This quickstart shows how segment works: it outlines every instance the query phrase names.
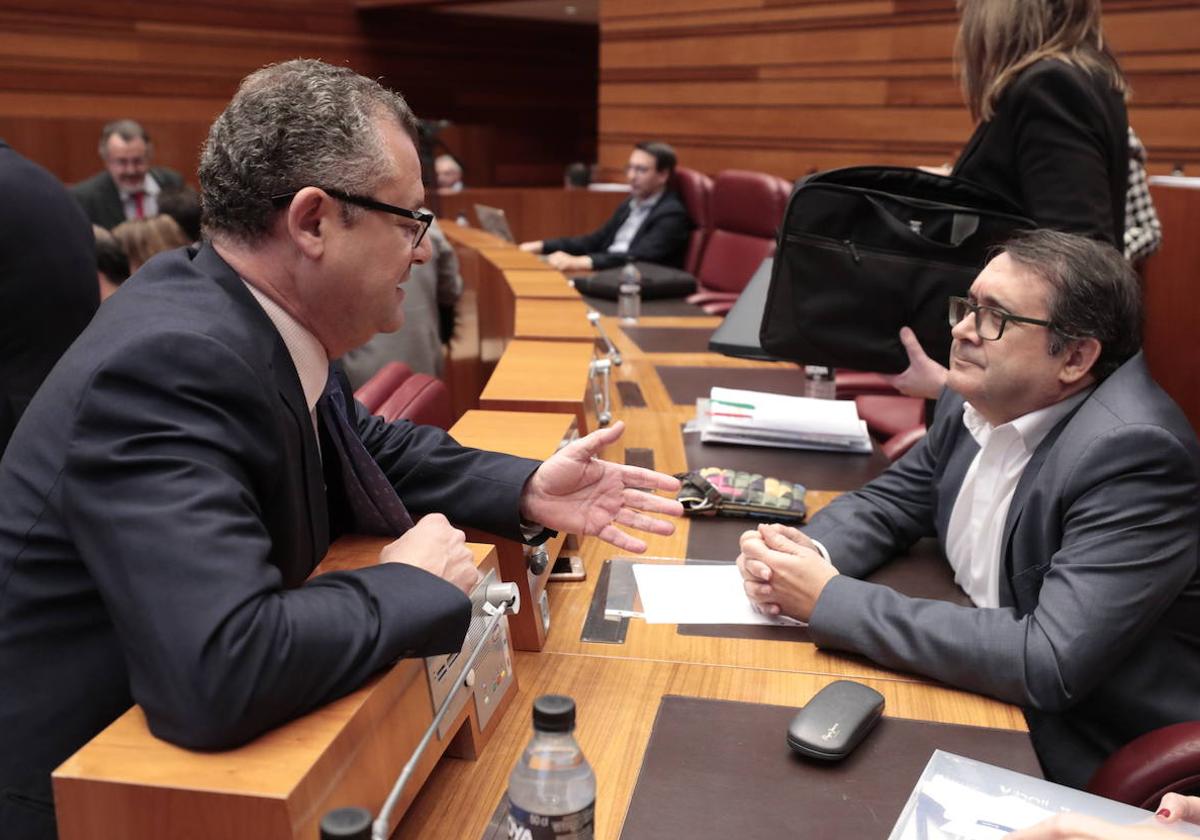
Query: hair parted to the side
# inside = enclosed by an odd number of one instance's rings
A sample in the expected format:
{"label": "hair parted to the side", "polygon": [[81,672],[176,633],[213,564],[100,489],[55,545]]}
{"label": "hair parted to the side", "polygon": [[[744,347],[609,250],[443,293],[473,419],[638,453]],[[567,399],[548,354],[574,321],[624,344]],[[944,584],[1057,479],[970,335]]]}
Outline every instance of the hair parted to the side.
{"label": "hair parted to the side", "polygon": [[656,164],[656,171],[673,174],[677,163],[677,157],[675,151],[669,144],[659,141],[643,141],[635,144],[635,148],[649,154],[655,158]]}
{"label": "hair parted to the side", "polygon": [[955,58],[964,97],[974,120],[985,121],[993,117],[998,99],[1007,87],[1024,69],[1043,58],[1053,58],[1078,67],[1089,73],[1106,75],[1114,89],[1128,95],[1128,86],[1116,60],[1105,44],[1101,27],[1101,0],[958,0],[960,22],[955,45]]}
{"label": "hair parted to the side", "polygon": [[1140,280],[1124,256],[1110,244],[1081,236],[1045,229],[1019,233],[999,248],[1016,264],[1044,280],[1049,288],[1047,307],[1051,330],[1048,352],[1057,356],[1073,339],[1096,338],[1101,346],[1101,352],[1092,369],[1097,380],[1103,380],[1139,351],[1142,343],[1143,307]]}
{"label": "hair parted to the side", "polygon": [[[417,142],[417,120],[403,97],[345,67],[337,67],[317,60],[300,59],[267,66],[246,77],[222,114],[214,121],[203,149],[199,170],[203,208],[203,229],[206,237],[231,237],[250,244],[265,236],[277,211],[270,197],[312,186],[336,188],[349,193],[367,194],[395,173],[377,126],[380,119],[392,118]],[[342,211],[348,220],[362,211],[343,203]]]}

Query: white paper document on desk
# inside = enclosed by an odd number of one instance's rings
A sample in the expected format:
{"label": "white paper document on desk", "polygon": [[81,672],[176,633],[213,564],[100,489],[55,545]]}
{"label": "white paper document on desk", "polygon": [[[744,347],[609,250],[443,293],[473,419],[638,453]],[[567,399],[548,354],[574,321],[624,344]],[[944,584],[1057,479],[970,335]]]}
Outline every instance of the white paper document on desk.
{"label": "white paper document on desk", "polygon": [[741,575],[736,564],[697,565],[662,565],[634,564],[633,570],[637,583],[645,621],[652,624],[743,624],[797,626],[802,623],[789,618],[771,616],[759,613],[745,594]]}

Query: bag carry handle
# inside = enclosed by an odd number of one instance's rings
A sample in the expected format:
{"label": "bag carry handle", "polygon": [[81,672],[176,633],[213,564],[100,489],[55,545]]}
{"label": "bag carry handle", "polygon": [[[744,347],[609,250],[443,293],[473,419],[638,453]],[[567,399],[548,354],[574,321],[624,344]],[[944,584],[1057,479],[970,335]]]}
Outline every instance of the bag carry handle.
{"label": "bag carry handle", "polygon": [[887,207],[874,196],[864,195],[866,199],[875,209],[886,225],[894,232],[906,238],[912,238],[933,249],[950,252],[956,250],[979,228],[979,214],[955,211],[952,227],[952,235],[956,241],[949,243],[943,243],[925,236],[919,230],[897,218]]}

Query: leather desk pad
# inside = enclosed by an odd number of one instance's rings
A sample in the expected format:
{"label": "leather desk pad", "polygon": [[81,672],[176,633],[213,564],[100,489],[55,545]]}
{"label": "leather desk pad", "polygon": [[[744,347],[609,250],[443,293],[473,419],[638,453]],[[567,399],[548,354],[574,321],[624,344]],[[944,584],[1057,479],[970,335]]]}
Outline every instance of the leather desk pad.
{"label": "leather desk pad", "polygon": [[679,837],[694,840],[776,840],[793,836],[812,840],[885,840],[933,750],[940,749],[1038,777],[1042,776],[1027,733],[979,727],[923,722],[885,716],[862,744],[844,761],[832,764],[802,759],[786,745],[785,732],[796,708],[667,695],[661,701],[620,836],[621,840]]}
{"label": "leather desk pad", "polygon": [[[687,303],[686,298],[661,298],[642,301],[640,311],[642,316],[650,317],[655,316],[668,317],[710,317],[698,306]],[[608,316],[617,316],[618,301],[585,295],[581,297],[586,305]]]}
{"label": "leather desk pad", "polygon": [[644,353],[708,353],[708,343],[714,330],[710,327],[693,328],[681,327],[647,327],[630,325],[620,327],[626,336],[636,344]]}
{"label": "leather desk pad", "polygon": [[694,405],[698,398],[707,398],[713,386],[775,393],[790,396],[802,396],[805,383],[804,373],[797,367],[779,368],[729,368],[657,366],[656,371],[672,402],[677,405]]}

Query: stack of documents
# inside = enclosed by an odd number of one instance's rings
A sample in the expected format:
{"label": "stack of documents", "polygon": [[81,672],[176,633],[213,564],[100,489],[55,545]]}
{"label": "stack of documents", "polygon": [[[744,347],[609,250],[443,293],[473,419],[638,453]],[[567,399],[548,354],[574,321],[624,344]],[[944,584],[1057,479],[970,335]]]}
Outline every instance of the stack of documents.
{"label": "stack of documents", "polygon": [[873,450],[865,422],[859,418],[854,400],[832,400],[786,396],[762,392],[712,387],[709,400],[697,400],[697,426],[701,432],[701,441],[777,447],[868,453]]}
{"label": "stack of documents", "polygon": [[[1013,831],[1031,826],[1058,813],[1073,812],[1094,816],[1122,826],[1148,825],[1154,822],[1152,813],[1087,793],[967,758],[938,750],[931,756],[888,840],[1000,840]],[[1200,828],[1187,823],[1176,823],[1160,829],[1188,836],[1200,836]]]}

